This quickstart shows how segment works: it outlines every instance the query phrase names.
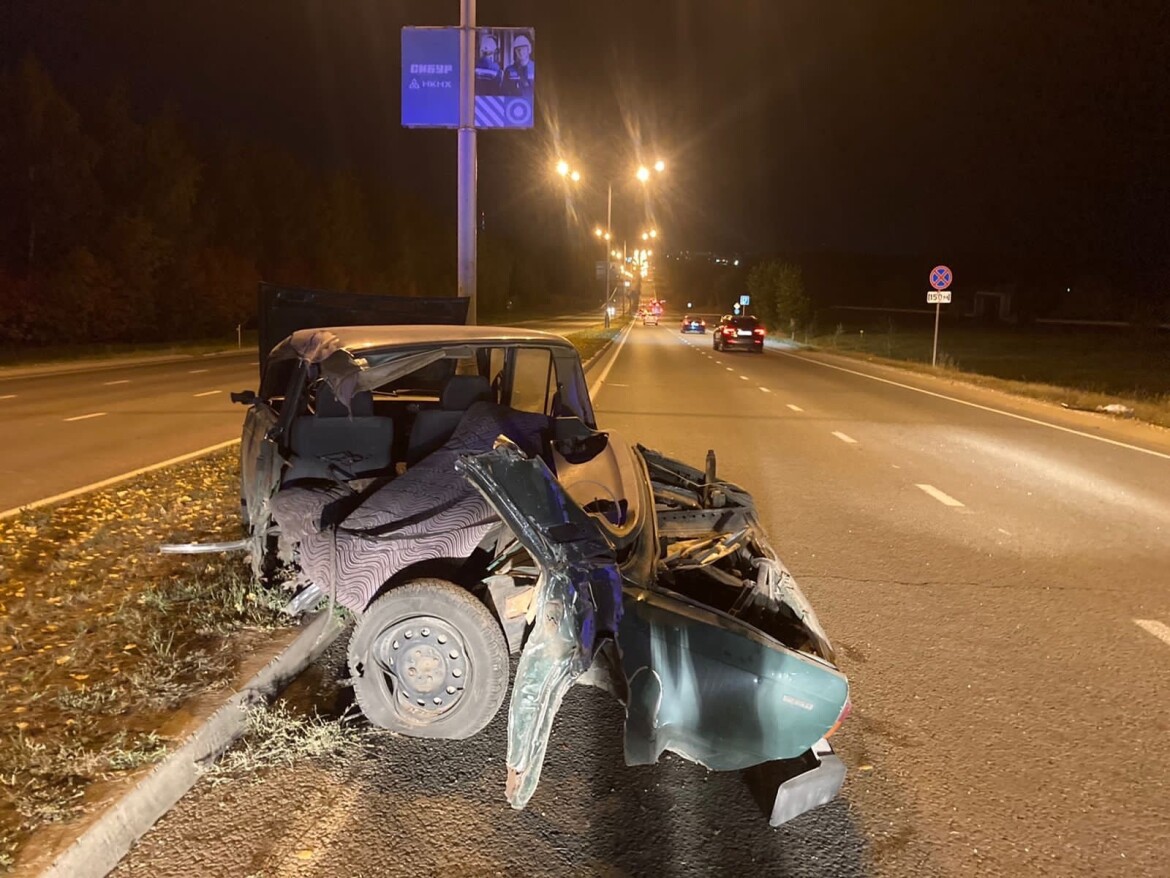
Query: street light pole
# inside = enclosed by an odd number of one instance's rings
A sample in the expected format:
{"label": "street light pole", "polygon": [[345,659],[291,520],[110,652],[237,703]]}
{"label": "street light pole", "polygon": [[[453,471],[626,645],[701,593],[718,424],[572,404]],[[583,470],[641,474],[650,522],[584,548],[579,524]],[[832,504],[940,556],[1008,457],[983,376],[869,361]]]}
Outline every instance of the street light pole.
{"label": "street light pole", "polygon": [[610,326],[609,307],[611,255],[609,249],[609,240],[611,236],[612,220],[612,181],[608,183],[607,198],[607,215],[605,243],[605,271],[603,297],[604,326],[607,330]]}
{"label": "street light pole", "polygon": [[457,135],[458,157],[458,215],[457,219],[458,235],[457,249],[458,297],[469,299],[466,323],[471,326],[477,324],[476,291],[477,270],[476,259],[476,217],[477,183],[476,134],[474,124],[474,88],[476,0],[460,0],[460,117]]}

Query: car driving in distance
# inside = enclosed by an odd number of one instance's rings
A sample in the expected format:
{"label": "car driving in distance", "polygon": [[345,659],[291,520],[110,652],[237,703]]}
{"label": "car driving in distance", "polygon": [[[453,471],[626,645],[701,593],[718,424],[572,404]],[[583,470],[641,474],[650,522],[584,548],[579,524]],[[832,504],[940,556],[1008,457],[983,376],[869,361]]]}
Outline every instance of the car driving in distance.
{"label": "car driving in distance", "polygon": [[681,329],[681,333],[696,332],[703,334],[706,332],[706,321],[698,316],[692,315],[686,315],[682,318]]}
{"label": "car driving in distance", "polygon": [[720,351],[731,349],[743,349],[763,354],[764,345],[765,328],[756,316],[744,316],[724,315],[713,331],[713,350]]}

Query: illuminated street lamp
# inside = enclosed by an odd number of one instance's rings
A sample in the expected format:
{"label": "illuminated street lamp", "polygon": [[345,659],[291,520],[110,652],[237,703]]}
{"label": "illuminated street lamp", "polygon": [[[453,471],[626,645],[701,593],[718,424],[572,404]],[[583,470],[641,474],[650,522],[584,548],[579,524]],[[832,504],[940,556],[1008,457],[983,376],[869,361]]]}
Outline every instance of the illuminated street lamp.
{"label": "illuminated street lamp", "polygon": [[582,175],[578,170],[573,168],[566,160],[562,159],[557,161],[555,168],[556,173],[562,178],[575,183],[580,182]]}
{"label": "illuminated street lamp", "polygon": [[664,172],[665,168],[665,163],[661,158],[655,162],[654,166],[654,170],[659,173]]}

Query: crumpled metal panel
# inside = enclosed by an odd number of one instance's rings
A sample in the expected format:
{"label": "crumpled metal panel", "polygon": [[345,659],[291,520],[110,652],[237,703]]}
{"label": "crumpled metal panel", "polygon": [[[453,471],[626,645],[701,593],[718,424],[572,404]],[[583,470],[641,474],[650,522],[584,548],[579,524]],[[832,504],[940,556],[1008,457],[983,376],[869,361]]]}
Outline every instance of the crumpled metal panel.
{"label": "crumpled metal panel", "polygon": [[497,448],[485,454],[462,458],[456,466],[495,507],[499,515],[543,570],[536,588],[534,622],[518,664],[509,710],[506,796],[513,808],[523,808],[537,787],[553,720],[567,690],[590,667],[599,644],[616,632],[621,612],[621,579],[613,549],[590,516],[570,499],[543,460],[526,458],[513,443],[501,438]]}
{"label": "crumpled metal panel", "polygon": [[[262,402],[250,407],[245,417],[240,453],[241,473],[241,497],[246,517],[245,526],[253,576],[259,582],[262,578],[271,521],[271,500],[279,486],[281,475],[285,462],[269,435],[277,421],[277,415],[271,407]],[[281,547],[280,553],[284,561],[291,557],[291,548]]]}
{"label": "crumpled metal panel", "polygon": [[673,595],[669,596],[642,589],[627,588],[624,614],[619,635],[623,670],[629,682],[625,744],[626,762],[632,765],[654,763],[666,749],[714,770],[737,770],[768,761],[798,757],[832,728],[849,693],[845,677],[829,665],[791,649],[738,620]]}

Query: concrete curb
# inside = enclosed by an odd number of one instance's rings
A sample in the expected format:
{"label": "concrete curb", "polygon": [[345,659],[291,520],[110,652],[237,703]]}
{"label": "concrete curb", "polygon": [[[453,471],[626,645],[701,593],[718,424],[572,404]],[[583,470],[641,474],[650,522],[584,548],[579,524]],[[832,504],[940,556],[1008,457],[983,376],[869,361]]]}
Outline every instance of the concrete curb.
{"label": "concrete curb", "polygon": [[247,730],[247,710],[254,705],[269,702],[332,643],[343,627],[332,614],[323,611],[313,618],[293,643],[247,683],[194,732],[184,745],[161,763],[129,793],[112,806],[41,873],[44,878],[101,878],[114,869],[137,841],[194,786],[200,775],[200,768],[214,760]]}

